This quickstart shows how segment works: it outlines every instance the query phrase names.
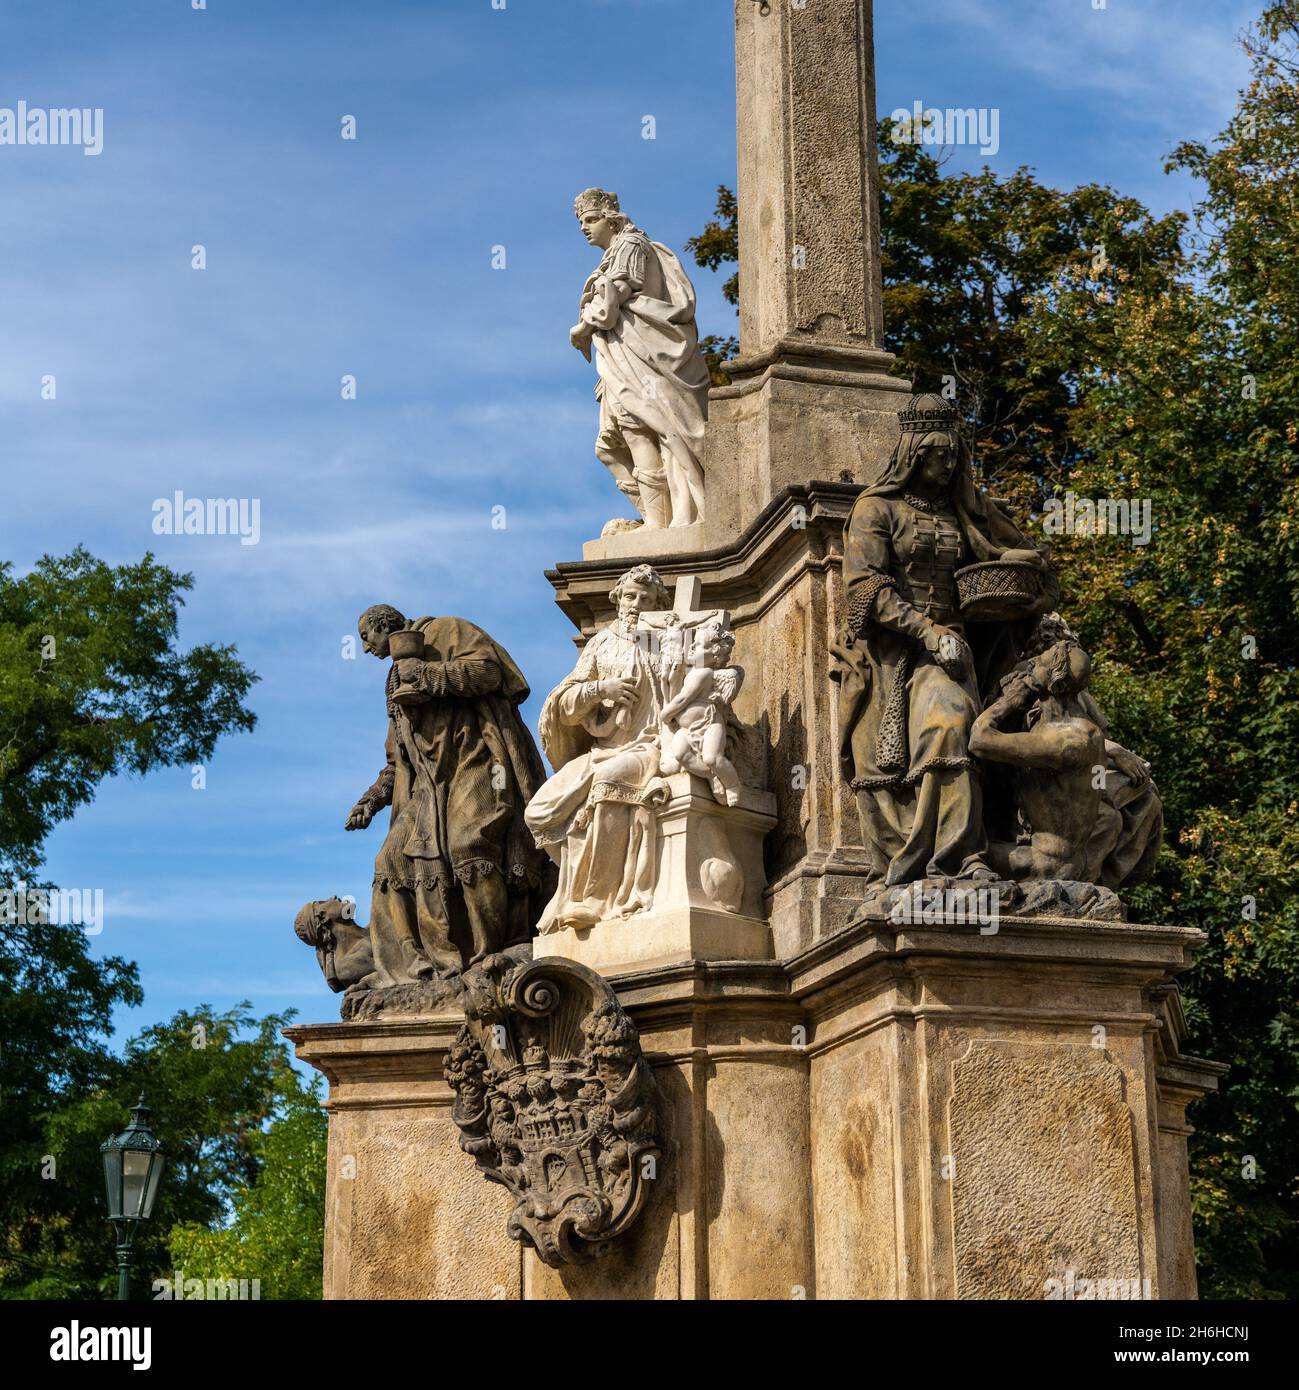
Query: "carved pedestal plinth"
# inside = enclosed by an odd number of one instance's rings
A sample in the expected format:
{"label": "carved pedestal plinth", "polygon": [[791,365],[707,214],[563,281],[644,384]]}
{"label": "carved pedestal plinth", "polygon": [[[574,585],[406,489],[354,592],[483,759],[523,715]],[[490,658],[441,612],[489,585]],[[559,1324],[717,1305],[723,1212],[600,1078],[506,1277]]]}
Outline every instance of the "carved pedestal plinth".
{"label": "carved pedestal plinth", "polygon": [[706,449],[706,533],[701,546],[709,548],[726,543],[754,520],[786,487],[804,485],[810,477],[867,483],[873,481],[895,446],[898,432],[897,415],[909,398],[910,383],[889,373],[895,361],[890,354],[866,348],[837,347],[813,341],[788,339],[761,353],[739,357],[726,365],[732,383],[712,390]]}
{"label": "carved pedestal plinth", "polygon": [[691,552],[703,547],[708,530],[705,522],[698,522],[689,526],[671,527],[652,529],[642,526],[602,536],[583,544],[583,558],[587,560],[616,560],[623,557],[632,557],[636,560],[653,562],[659,558]]}
{"label": "carved pedestal plinth", "polygon": [[325,1075],[329,1083],[323,1294],[326,1299],[518,1299],[522,1291],[523,1249],[505,1233],[513,1202],[501,1188],[487,1182],[460,1147],[461,1133],[452,1116],[456,1097],[443,1076],[446,1058],[465,1019],[462,1014],[403,1020],[365,1021],[297,1026],[285,1030],[300,1057]]}
{"label": "carved pedestal plinth", "polygon": [[1179,1056],[1183,1026],[1174,977],[1187,966],[1202,934],[1181,929],[1011,917],[988,935],[977,927],[905,926],[867,920],[791,963],[813,1024],[810,1066],[818,1296],[825,1297],[1041,1299],[1060,1296],[1069,1277],[1105,1283],[1103,1297],[1195,1297],[1186,1147],[1188,1101],[1213,1089],[1224,1067]]}
{"label": "carved pedestal plinth", "polygon": [[656,870],[653,909],[626,918],[604,921],[590,928],[569,928],[539,937],[534,943],[534,957],[563,956],[609,975],[622,970],[698,960],[764,960],[772,957],[771,931],[764,918],[763,838],[775,823],[775,798],[769,793],[741,787],[739,804],[733,807],[718,803],[704,780],[683,771],[665,779],[670,797],[656,812]]}
{"label": "carved pedestal plinth", "polygon": [[331,1078],[325,1295],[356,1298],[1010,1298],[1073,1296],[1180,1298],[1195,1296],[1186,1151],[1186,1105],[1213,1088],[1223,1068],[1179,1054],[1183,1025],[1174,981],[1202,936],[1181,929],[1004,917],[991,935],[970,926],[905,926],[865,920],[783,962],[694,962],[623,974],[610,982],[635,1026],[659,1096],[662,1151],[642,1212],[600,1261],[549,1269],[505,1234],[515,1198],[484,1179],[461,1149],[443,1069],[459,1020],[359,1023],[288,1029],[300,1055]]}

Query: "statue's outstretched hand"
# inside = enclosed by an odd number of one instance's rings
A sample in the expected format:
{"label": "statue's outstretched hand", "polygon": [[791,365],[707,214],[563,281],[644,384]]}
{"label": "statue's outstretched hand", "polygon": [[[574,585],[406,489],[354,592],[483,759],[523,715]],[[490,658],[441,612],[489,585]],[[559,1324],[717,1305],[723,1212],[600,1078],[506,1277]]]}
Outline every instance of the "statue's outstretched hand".
{"label": "statue's outstretched hand", "polygon": [[349,831],[367,828],[374,816],[374,811],[370,802],[364,798],[357,802],[350,812],[345,823],[345,829]]}
{"label": "statue's outstretched hand", "polygon": [[570,341],[573,347],[580,351],[587,360],[591,360],[591,344],[592,330],[584,323],[579,323],[570,329]]}

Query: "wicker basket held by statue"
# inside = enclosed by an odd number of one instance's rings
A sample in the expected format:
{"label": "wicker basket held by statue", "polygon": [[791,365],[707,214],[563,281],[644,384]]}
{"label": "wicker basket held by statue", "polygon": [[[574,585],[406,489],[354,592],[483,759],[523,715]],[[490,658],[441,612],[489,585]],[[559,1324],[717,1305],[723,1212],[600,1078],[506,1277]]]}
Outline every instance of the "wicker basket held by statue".
{"label": "wicker basket held by statue", "polygon": [[1030,562],[1002,560],[972,564],[957,571],[955,578],[961,613],[965,620],[979,622],[1020,618],[1030,614],[1042,597],[1042,576],[1039,566]]}

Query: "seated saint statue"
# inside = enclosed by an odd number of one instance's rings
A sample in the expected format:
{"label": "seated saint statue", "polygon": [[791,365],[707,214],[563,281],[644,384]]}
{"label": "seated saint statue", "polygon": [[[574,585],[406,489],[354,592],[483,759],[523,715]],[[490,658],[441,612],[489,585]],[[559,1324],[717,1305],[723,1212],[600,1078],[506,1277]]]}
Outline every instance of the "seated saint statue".
{"label": "seated saint statue", "polygon": [[611,595],[617,606],[618,619],[589,639],[573,671],[547,698],[540,719],[541,746],[557,771],[531,799],[526,811],[527,827],[559,865],[559,886],[537,925],[540,933],[593,925],[603,920],[629,916],[652,908],[656,849],[655,806],[666,798],[667,788],[660,775],[661,711],[666,701],[659,657],[637,624],[642,611],[667,609],[668,593],[656,570],[641,564],[622,576]]}
{"label": "seated saint statue", "polygon": [[[970,731],[981,708],[981,691],[1013,665],[1021,634],[1059,593],[1045,553],[1020,531],[1003,509],[974,486],[970,454],[955,409],[939,395],[921,395],[900,415],[902,434],[884,474],[858,497],[845,530],[843,573],[848,609],[847,629],[836,654],[842,763],[856,795],[864,845],[872,859],[872,881],[894,886],[926,879],[992,879],[997,876],[988,864],[982,786],[969,746]],[[1030,563],[1041,572],[1039,605],[1019,622],[976,626],[963,621],[954,577],[962,567],[995,560]]]}

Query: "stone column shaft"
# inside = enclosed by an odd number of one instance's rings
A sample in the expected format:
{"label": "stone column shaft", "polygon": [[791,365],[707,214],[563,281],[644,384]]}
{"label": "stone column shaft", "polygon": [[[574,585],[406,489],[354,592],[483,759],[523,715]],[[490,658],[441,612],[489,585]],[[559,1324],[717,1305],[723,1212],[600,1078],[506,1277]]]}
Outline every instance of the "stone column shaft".
{"label": "stone column shaft", "polygon": [[767,352],[788,336],[859,348],[881,348],[882,332],[872,19],[872,0],[778,0],[765,8],[754,0],[736,0],[738,183],[741,262],[741,351],[746,357]]}

